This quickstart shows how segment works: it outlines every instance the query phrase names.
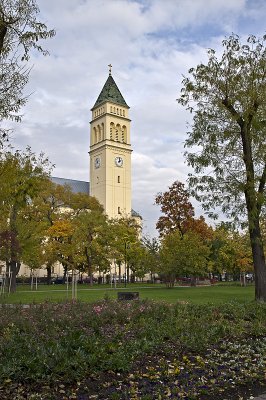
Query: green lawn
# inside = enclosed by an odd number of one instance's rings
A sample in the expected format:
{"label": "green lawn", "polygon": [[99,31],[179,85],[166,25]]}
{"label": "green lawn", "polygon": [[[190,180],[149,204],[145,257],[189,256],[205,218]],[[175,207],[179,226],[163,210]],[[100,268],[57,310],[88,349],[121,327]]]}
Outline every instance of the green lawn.
{"label": "green lawn", "polygon": [[[116,289],[112,288],[108,285],[96,285],[92,287],[85,285],[78,286],[78,300],[86,302],[92,302],[103,299],[107,297],[111,299],[117,299],[117,291],[139,291],[141,299],[161,300],[172,303],[179,301],[185,301],[200,304],[213,303],[217,304],[225,302],[237,301],[240,302],[249,302],[254,300],[254,286],[241,287],[236,285],[219,285],[200,287],[177,287],[170,289],[161,284],[150,285],[144,284],[129,284],[126,288],[122,286]],[[25,304],[36,303],[47,301],[56,302],[67,300],[72,298],[71,285],[68,292],[65,285],[39,285],[37,290],[31,290],[29,285],[20,285],[15,294],[5,295],[0,297],[0,303],[21,303]]]}

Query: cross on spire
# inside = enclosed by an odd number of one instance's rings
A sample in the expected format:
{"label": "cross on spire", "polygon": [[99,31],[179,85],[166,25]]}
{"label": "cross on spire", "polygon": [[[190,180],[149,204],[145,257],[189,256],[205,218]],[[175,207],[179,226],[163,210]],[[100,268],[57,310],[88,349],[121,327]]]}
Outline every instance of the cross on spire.
{"label": "cross on spire", "polygon": [[111,68],[112,70],[112,65],[110,64],[108,65],[109,69],[109,74],[110,76],[112,71]]}

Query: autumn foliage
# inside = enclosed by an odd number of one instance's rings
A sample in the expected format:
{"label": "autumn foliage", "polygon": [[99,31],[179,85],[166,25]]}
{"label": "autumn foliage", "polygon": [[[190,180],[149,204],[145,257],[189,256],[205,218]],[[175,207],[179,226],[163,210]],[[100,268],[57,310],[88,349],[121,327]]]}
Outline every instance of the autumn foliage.
{"label": "autumn foliage", "polygon": [[189,220],[194,217],[194,209],[192,205],[189,200],[189,195],[187,190],[185,189],[184,184],[176,180],[169,188],[169,190],[163,193],[158,193],[155,199],[155,204],[160,205],[161,207],[161,211],[164,215],[160,217],[156,225],[156,229],[159,231],[160,237],[178,230],[182,237],[186,231],[186,226]]}

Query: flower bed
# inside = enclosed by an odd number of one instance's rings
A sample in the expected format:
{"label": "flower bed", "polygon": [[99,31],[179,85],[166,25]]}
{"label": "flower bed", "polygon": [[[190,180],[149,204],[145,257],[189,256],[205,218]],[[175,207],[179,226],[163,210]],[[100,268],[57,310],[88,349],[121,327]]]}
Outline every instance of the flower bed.
{"label": "flower bed", "polygon": [[126,302],[105,300],[94,304],[74,303],[52,304],[48,303],[26,309],[19,306],[12,308],[2,307],[0,327],[0,398],[17,400],[26,399],[140,399],[224,399],[225,393],[233,393],[247,400],[252,393],[248,388],[262,388],[265,378],[266,344],[266,306],[253,303],[246,304],[228,303],[220,306],[208,305],[201,306],[184,303],[172,305],[161,302],[142,301]]}

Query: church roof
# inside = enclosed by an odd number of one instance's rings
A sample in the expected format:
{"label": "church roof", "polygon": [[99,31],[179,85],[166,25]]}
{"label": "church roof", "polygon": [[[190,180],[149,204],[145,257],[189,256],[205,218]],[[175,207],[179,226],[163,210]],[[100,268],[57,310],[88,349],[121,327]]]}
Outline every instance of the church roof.
{"label": "church roof", "polygon": [[136,217],[142,219],[142,217],[139,213],[132,209],[131,211],[131,215],[132,217]]}
{"label": "church roof", "polygon": [[80,193],[78,192],[89,194],[90,190],[90,186],[89,182],[70,179],[64,178],[55,177],[51,177],[52,182],[62,186],[67,185],[69,186],[74,193]]}
{"label": "church roof", "polygon": [[96,107],[103,103],[108,101],[129,108],[129,107],[123,97],[114,80],[111,74],[108,77],[108,78],[93,107],[92,110]]}

